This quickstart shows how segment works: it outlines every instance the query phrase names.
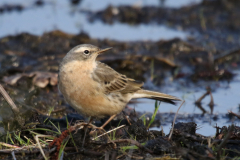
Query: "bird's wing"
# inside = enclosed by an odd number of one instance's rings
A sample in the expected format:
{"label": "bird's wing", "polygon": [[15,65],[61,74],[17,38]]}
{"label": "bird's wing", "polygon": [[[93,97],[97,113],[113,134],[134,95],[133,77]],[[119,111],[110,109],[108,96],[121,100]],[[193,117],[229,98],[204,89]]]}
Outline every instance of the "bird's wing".
{"label": "bird's wing", "polygon": [[107,65],[103,63],[99,62],[97,62],[97,67],[92,75],[94,80],[100,82],[104,87],[105,93],[115,92],[119,92],[124,93],[122,94],[137,92],[135,91],[140,90],[143,85],[143,83],[138,82],[133,79],[128,78],[124,75],[120,74]]}

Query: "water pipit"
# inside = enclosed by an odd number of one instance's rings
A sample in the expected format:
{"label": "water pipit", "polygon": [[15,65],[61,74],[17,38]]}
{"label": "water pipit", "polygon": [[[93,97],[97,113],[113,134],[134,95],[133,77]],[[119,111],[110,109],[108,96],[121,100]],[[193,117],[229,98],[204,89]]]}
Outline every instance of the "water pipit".
{"label": "water pipit", "polygon": [[124,75],[117,72],[106,64],[96,61],[96,57],[100,54],[112,48],[101,49],[93,45],[89,44],[83,44],[77,46],[70,50],[67,54],[63,59],[60,65],[59,72],[59,89],[63,95],[66,101],[76,110],[81,114],[91,117],[89,123],[91,122],[93,118],[102,118],[106,116],[111,116],[107,122],[99,128],[102,129],[119,113],[123,110],[126,105],[131,99],[138,98],[146,98],[153,99],[169,103],[174,104],[174,101],[178,101],[181,100],[173,96],[158,92],[151,91],[142,89],[143,83],[127,77]]}

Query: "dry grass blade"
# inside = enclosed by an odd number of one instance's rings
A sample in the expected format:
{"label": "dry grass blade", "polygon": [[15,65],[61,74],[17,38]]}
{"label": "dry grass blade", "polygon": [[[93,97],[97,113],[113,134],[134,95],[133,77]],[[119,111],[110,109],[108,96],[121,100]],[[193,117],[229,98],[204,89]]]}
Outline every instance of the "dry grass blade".
{"label": "dry grass blade", "polygon": [[3,96],[8,103],[11,107],[15,114],[19,113],[19,110],[15,104],[6,91],[2,86],[0,83],[0,91]]}
{"label": "dry grass blade", "polygon": [[34,144],[31,139],[27,138],[29,137],[24,136],[24,138],[28,140],[33,146]]}
{"label": "dry grass blade", "polygon": [[3,146],[11,148],[20,149],[21,147],[9,144],[8,143],[0,142],[0,146]]}
{"label": "dry grass blade", "polygon": [[50,135],[37,135],[36,134],[35,139],[37,143],[41,153],[43,156],[45,160],[48,160],[48,158],[46,157],[44,152],[41,146],[39,141],[39,137],[54,137]]}
{"label": "dry grass blade", "polygon": [[92,139],[92,140],[96,140],[96,139],[105,135],[112,132],[125,126],[126,125],[122,125],[118,127],[111,130],[100,135]]}
{"label": "dry grass blade", "polygon": [[185,100],[184,100],[178,109],[175,115],[172,126],[172,129],[168,139],[171,140],[172,135],[174,128],[176,118],[179,111],[181,107],[185,102]]}

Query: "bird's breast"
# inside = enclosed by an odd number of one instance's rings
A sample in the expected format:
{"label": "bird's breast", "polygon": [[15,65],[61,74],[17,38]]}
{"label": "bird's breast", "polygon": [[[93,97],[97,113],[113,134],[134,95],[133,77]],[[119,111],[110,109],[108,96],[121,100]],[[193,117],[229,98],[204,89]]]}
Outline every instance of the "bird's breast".
{"label": "bird's breast", "polygon": [[106,95],[103,88],[102,84],[97,81],[93,80],[92,73],[94,70],[93,66],[92,68],[86,63],[82,63],[74,62],[74,63],[62,65],[59,72],[59,89],[68,103],[80,113],[89,116],[97,117],[101,118],[105,116],[110,116],[114,114],[117,114],[122,111],[126,104],[130,98],[122,97],[120,93],[114,93]]}
{"label": "bird's breast", "polygon": [[[59,89],[65,98],[68,102],[69,103],[76,103],[81,104],[80,102],[85,103],[83,102],[88,102],[88,100],[91,96],[99,94],[100,87],[91,77],[91,73],[94,68],[88,64],[86,63],[81,63],[77,61],[73,61],[62,66],[61,67],[59,71]],[[83,100],[86,99],[85,101]]]}

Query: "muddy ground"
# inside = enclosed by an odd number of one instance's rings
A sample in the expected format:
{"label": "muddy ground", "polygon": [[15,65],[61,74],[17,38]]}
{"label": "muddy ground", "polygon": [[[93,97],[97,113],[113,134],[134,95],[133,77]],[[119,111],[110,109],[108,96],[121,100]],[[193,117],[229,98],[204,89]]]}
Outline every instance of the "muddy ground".
{"label": "muddy ground", "polygon": [[[22,33],[14,36],[8,36],[0,39],[0,61],[1,65],[0,76],[1,83],[20,110],[17,114],[13,112],[4,98],[0,96],[1,116],[2,120],[1,127],[1,141],[12,146],[18,146],[13,151],[6,148],[10,146],[3,145],[0,151],[2,159],[12,159],[13,154],[19,160],[24,154],[26,159],[45,159],[38,147],[21,148],[23,145],[16,134],[24,141],[36,144],[32,131],[42,135],[49,135],[56,137],[53,142],[45,141],[46,145],[42,147],[46,155],[52,159],[60,158],[61,144],[66,144],[65,148],[64,159],[124,159],[128,158],[137,159],[175,159],[232,159],[240,156],[240,130],[239,126],[216,126],[216,137],[210,138],[196,133],[197,125],[190,120],[195,116],[187,116],[189,123],[176,123],[171,139],[169,134],[163,131],[151,130],[147,127],[152,115],[148,115],[149,119],[140,118],[143,113],[139,113],[128,107],[109,125],[104,129],[107,131],[122,125],[126,126],[109,134],[110,138],[104,136],[93,141],[94,134],[87,133],[86,143],[83,150],[82,145],[83,129],[76,131],[76,125],[83,126],[82,121],[87,119],[78,114],[67,104],[59,93],[57,87],[57,79],[58,65],[67,52],[76,45],[84,43],[94,44],[102,48],[113,47],[112,51],[101,56],[97,59],[108,64],[116,70],[132,78],[145,81],[146,75],[151,77],[154,84],[160,86],[163,82],[164,77],[171,75],[172,79],[183,79],[192,83],[199,81],[231,81],[234,76],[232,69],[239,69],[240,61],[240,45],[239,34],[240,16],[239,7],[240,3],[236,0],[218,0],[214,1],[204,1],[200,4],[176,9],[156,7],[145,7],[139,8],[127,6],[114,7],[110,6],[104,10],[96,13],[87,12],[90,21],[101,20],[106,23],[113,23],[117,22],[134,24],[145,23],[151,23],[166,24],[173,28],[177,28],[198,34],[189,36],[187,40],[176,39],[172,40],[123,42],[108,40],[93,39],[86,33],[82,32],[77,35],[71,35],[58,30],[37,36],[26,33]],[[159,127],[162,123],[159,119],[165,115],[158,113],[151,127]],[[231,120],[238,115],[226,113],[225,118]],[[164,117],[172,117],[164,122],[171,123],[175,114],[168,114]],[[96,120],[94,125],[99,126],[104,123],[104,120]],[[62,134],[53,133],[48,130],[58,132],[58,124]],[[212,88],[206,90],[206,95],[211,95]],[[113,14],[113,9],[117,9],[119,14]],[[188,73],[184,72],[182,68],[189,68]],[[219,117],[210,117],[217,122]],[[196,103],[201,105],[201,99]],[[129,117],[127,121],[125,116]],[[179,116],[178,118],[187,118]],[[154,70],[154,74],[150,71]]]}

